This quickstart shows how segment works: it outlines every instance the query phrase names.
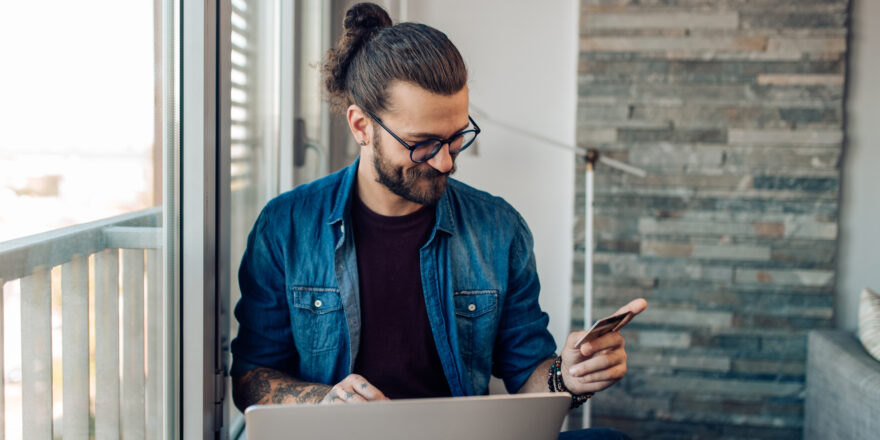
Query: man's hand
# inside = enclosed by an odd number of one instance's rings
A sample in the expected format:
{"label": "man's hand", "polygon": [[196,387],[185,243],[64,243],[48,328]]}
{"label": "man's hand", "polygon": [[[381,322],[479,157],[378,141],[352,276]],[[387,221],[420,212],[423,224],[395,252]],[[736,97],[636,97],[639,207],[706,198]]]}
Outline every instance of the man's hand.
{"label": "man's hand", "polygon": [[361,376],[356,374],[351,374],[330,389],[321,402],[324,404],[343,403],[351,403],[372,401],[385,400],[389,400],[380,390],[371,384]]}
{"label": "man's hand", "polygon": [[[627,372],[625,345],[623,337],[616,331],[604,335],[592,341],[583,343],[578,349],[573,345],[587,332],[586,330],[571,333],[567,338],[566,345],[562,351],[562,375],[565,385],[572,394],[594,393],[607,388],[619,381]],[[636,299],[619,309],[615,314],[631,311],[634,317],[646,309],[648,303],[643,299]]]}
{"label": "man's hand", "polygon": [[242,377],[233,377],[233,398],[237,407],[243,412],[249,406],[255,404],[283,404],[360,402],[374,400],[388,400],[381,391],[360,376],[353,374],[348,376],[339,383],[332,387],[323,384],[303,382],[280,371],[269,368],[257,368],[247,372]]}

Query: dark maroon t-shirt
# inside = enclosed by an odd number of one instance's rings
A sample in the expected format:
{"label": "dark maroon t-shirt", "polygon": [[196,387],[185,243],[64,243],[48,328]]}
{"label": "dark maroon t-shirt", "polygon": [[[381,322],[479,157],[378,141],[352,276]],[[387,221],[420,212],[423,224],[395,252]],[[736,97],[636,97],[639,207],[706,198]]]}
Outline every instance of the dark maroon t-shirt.
{"label": "dark maroon t-shirt", "polygon": [[419,249],[428,241],[435,219],[435,206],[426,206],[411,214],[397,217],[382,216],[372,211],[356,195],[352,204],[352,213],[359,279],[361,319],[361,338],[353,372],[361,375],[390,398],[438,397],[451,395],[436,348],[428,318],[421,281]]}

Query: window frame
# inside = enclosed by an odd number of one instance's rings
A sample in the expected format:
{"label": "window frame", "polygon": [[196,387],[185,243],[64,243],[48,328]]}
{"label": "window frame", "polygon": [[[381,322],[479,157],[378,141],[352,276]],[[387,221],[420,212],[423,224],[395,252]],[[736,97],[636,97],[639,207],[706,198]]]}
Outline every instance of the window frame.
{"label": "window frame", "polygon": [[[167,239],[178,243],[175,270],[179,272],[173,291],[173,310],[168,312],[175,321],[175,333],[171,335],[168,391],[172,393],[167,410],[167,437],[171,439],[189,438],[237,438],[243,430],[243,419],[226,420],[229,382],[227,361],[232,317],[230,299],[230,259],[241,257],[230,255],[231,157],[230,109],[231,101],[231,0],[192,2],[177,0],[160,0],[180,5],[179,19],[180,33],[179,49],[180,133],[179,193],[166,195],[168,202],[179,203],[179,212],[168,214],[167,221],[180,223],[177,235]],[[304,7],[299,0],[280,0],[278,4],[280,27],[280,58],[279,159],[274,172],[278,194],[295,186],[297,174],[306,171],[294,161],[295,118],[300,114],[300,69],[307,65],[303,60],[300,45]],[[320,3],[322,51],[330,46],[332,1]],[[316,144],[326,161],[329,156],[330,116],[325,103],[321,113],[321,138]],[[327,162],[319,162],[319,176],[327,173]]]}
{"label": "window frame", "polygon": [[222,413],[216,412],[218,398],[222,406],[224,380],[217,380],[218,341],[217,314],[219,280],[224,269],[220,263],[221,255],[218,251],[218,235],[224,226],[218,224],[218,205],[222,206],[219,168],[224,158],[219,153],[218,86],[219,4],[228,3],[222,0],[217,2],[182,2],[181,20],[180,111],[181,142],[180,187],[181,213],[180,220],[180,315],[180,335],[176,349],[180,380],[175,384],[179,393],[179,415],[174,421],[174,438],[211,439],[222,429]]}

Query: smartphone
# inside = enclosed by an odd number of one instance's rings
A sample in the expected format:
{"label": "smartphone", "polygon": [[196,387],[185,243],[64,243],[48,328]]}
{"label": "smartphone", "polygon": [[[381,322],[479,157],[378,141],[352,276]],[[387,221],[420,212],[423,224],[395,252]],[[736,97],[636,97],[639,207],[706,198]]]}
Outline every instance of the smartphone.
{"label": "smartphone", "polygon": [[575,348],[579,348],[584,342],[588,342],[598,338],[610,332],[617,331],[629,322],[632,318],[632,312],[625,312],[601,319],[595,322],[588,332],[575,343]]}

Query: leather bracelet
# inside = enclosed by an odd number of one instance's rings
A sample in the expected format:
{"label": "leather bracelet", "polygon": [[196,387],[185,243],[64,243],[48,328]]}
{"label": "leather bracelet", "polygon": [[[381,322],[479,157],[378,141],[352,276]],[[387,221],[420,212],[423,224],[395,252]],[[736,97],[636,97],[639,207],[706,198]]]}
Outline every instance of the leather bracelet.
{"label": "leather bracelet", "polygon": [[570,405],[570,409],[574,409],[579,407],[589,399],[594,393],[587,393],[576,395],[572,393],[565,385],[562,377],[561,364],[561,356],[557,356],[553,363],[551,363],[548,373],[548,387],[551,392],[566,392],[571,394],[572,401]]}

